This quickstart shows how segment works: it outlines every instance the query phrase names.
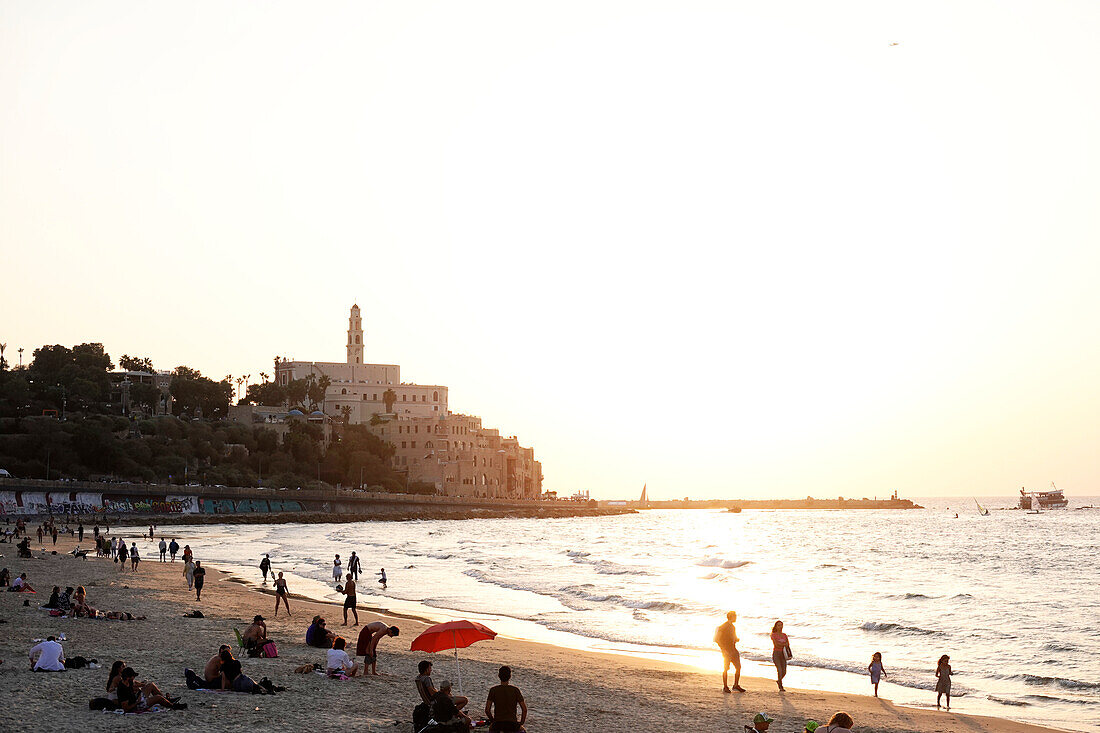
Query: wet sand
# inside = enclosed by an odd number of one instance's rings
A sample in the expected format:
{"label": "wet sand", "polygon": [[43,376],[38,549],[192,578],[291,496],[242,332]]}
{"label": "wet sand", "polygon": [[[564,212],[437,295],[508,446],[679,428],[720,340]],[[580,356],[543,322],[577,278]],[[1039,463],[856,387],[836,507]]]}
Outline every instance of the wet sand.
{"label": "wet sand", "polygon": [[[123,528],[115,528],[140,547],[142,558],[138,573],[122,572],[114,562],[91,555],[85,562],[66,554],[76,543],[63,536],[43,554],[32,534],[33,560],[18,560],[13,544],[0,544],[0,565],[16,575],[26,571],[37,595],[0,592],[0,682],[0,730],[79,728],[84,731],[178,729],[218,731],[254,729],[291,730],[311,728],[411,732],[411,710],[418,699],[412,682],[418,660],[432,658],[435,682],[455,678],[453,655],[409,652],[409,644],[427,624],[415,619],[383,617],[360,610],[360,623],[381,619],[401,628],[401,636],[380,642],[379,676],[336,681],[315,674],[299,675],[293,669],[303,664],[324,661],[324,651],[305,647],[303,635],[314,614],[322,614],[336,633],[343,631],[340,606],[291,598],[292,617],[274,616],[274,597],[211,570],[200,603],[182,577],[182,562],[160,564],[156,545]],[[1053,729],[961,713],[903,708],[873,697],[789,688],[785,695],[776,692],[774,679],[742,678],[745,694],[723,694],[720,673],[620,655],[580,651],[499,637],[461,650],[462,693],[471,698],[470,710],[478,717],[500,664],[509,664],[530,708],[527,729],[533,733],[588,731],[740,731],[758,710],[774,716],[773,733],[801,733],[806,719],[822,721],[841,709],[854,716],[857,731],[933,733],[1036,733]],[[234,627],[242,631],[256,613],[266,616],[269,634],[279,647],[279,659],[243,659],[245,673],[257,680],[265,676],[288,690],[275,696],[190,691],[184,686],[183,667],[199,670],[223,642],[235,646]],[[156,681],[168,694],[181,694],[189,710],[126,716],[88,710],[88,699],[102,694],[110,664],[121,658],[138,671],[140,679]],[[53,618],[37,607],[48,599],[52,585],[86,586],[90,604],[102,610],[122,610],[149,617],[143,622]],[[33,638],[64,633],[66,656],[96,657],[103,668],[50,674],[29,672],[28,652]],[[182,618],[192,608],[203,611],[205,619]],[[353,648],[358,630],[348,627],[346,637]],[[203,560],[203,547],[193,547],[197,559]]]}

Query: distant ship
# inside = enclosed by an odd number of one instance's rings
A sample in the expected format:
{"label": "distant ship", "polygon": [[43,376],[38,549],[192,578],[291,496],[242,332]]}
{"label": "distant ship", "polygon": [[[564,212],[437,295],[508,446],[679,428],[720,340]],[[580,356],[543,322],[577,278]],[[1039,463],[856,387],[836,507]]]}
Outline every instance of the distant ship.
{"label": "distant ship", "polygon": [[1024,488],[1020,488],[1019,508],[1035,511],[1064,508],[1068,507],[1068,502],[1065,498],[1062,490],[1057,488],[1052,481],[1051,491],[1028,491]]}
{"label": "distant ship", "polygon": [[989,512],[988,508],[984,507],[974,499],[977,506],[979,514],[982,516],[989,516]]}

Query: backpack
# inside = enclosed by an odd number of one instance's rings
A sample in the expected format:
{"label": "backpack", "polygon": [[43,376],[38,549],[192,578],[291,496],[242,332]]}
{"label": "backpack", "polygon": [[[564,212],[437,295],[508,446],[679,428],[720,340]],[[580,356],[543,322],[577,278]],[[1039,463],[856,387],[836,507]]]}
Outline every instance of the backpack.
{"label": "backpack", "polygon": [[268,640],[261,648],[261,656],[268,658],[277,658],[278,654],[276,644],[272,641]]}

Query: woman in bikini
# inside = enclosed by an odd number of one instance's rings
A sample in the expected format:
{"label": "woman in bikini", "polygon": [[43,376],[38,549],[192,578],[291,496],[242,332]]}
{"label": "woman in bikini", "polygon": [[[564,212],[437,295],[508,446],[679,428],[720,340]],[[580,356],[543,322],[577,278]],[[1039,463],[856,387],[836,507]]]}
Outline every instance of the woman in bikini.
{"label": "woman in bikini", "polygon": [[288,604],[288,593],[287,582],[284,578],[282,572],[279,572],[274,584],[276,597],[274,616],[277,618],[280,601],[281,600],[286,610],[287,616],[292,616]]}

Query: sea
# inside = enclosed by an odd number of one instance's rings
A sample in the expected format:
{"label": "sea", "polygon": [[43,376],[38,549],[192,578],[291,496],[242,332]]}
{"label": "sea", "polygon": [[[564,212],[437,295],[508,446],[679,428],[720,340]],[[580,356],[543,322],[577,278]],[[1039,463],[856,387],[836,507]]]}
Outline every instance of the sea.
{"label": "sea", "polygon": [[[439,621],[466,617],[488,625],[502,635],[578,648],[648,657],[714,670],[719,685],[720,656],[712,636],[728,610],[735,610],[745,675],[774,678],[769,633],[775,620],[783,620],[794,653],[785,686],[871,694],[867,667],[874,652],[881,652],[888,677],[880,686],[881,696],[903,706],[933,707],[936,659],[947,653],[954,670],[952,708],[961,712],[996,716],[1076,731],[1100,731],[1100,497],[1071,497],[1069,509],[1033,514],[1013,509],[1015,497],[980,499],[991,513],[982,517],[972,499],[918,499],[919,510],[647,510],[630,515],[555,519],[485,519],[315,524],[221,525],[170,528],[205,562],[259,585],[259,559],[268,552],[275,570],[285,572],[291,591],[321,600],[342,601],[332,580],[332,557],[359,554],[365,573],[359,583],[359,605]],[[383,567],[389,580],[385,588],[376,580]]]}

